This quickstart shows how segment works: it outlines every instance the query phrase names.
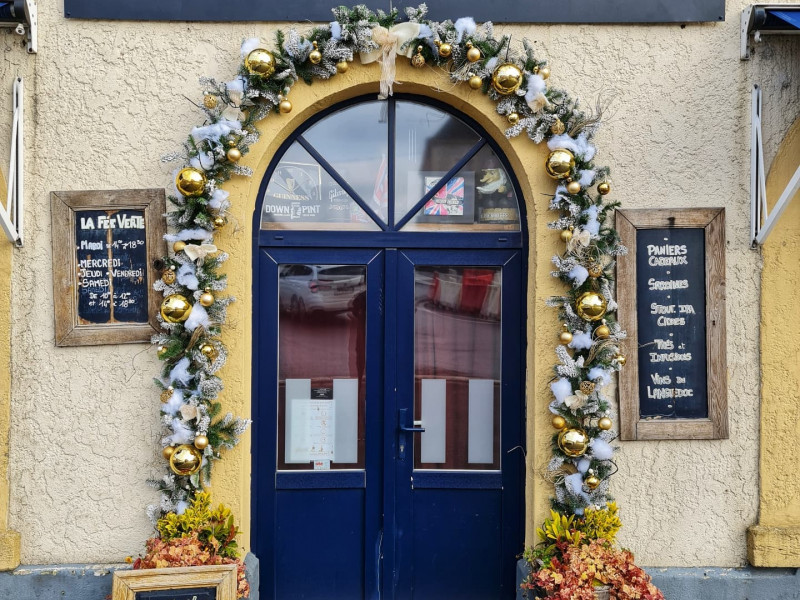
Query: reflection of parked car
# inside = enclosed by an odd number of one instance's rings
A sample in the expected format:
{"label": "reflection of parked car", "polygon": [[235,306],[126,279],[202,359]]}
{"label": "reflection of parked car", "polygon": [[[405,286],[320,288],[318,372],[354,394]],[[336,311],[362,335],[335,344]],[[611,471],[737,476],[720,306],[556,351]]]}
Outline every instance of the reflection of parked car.
{"label": "reflection of parked car", "polygon": [[366,271],[364,265],[313,265],[292,264],[279,266],[279,298],[280,310],[295,316],[301,316],[316,312],[343,312],[349,310],[355,297],[366,290]]}

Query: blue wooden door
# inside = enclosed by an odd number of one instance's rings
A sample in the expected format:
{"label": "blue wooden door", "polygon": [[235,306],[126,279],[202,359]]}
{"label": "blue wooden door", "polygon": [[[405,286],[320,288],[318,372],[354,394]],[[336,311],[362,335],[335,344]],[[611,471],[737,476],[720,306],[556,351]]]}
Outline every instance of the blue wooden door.
{"label": "blue wooden door", "polygon": [[522,545],[523,428],[521,394],[521,258],[519,250],[437,250],[261,248],[259,259],[259,295],[255,417],[253,547],[261,562],[261,592],[265,598],[514,598],[515,555]]}

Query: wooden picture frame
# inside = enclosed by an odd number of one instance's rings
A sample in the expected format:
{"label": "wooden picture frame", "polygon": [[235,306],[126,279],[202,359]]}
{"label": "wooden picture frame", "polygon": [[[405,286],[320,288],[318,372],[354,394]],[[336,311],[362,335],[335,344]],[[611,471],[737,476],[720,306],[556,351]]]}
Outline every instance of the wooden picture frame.
{"label": "wooden picture frame", "polygon": [[[113,576],[112,591],[112,600],[146,600],[148,592],[156,592],[164,590],[175,591],[175,595],[169,595],[170,600],[192,600],[191,590],[203,589],[215,591],[215,600],[236,600],[237,592],[237,564],[232,564],[220,565],[115,571]],[[186,590],[186,595],[180,596],[181,590]]]}
{"label": "wooden picture frame", "polygon": [[[101,191],[51,191],[51,208],[55,321],[55,342],[57,346],[71,346],[149,342],[152,334],[160,330],[156,315],[160,300],[152,285],[158,276],[152,261],[167,254],[164,241],[166,200],[164,189]],[[88,223],[86,235],[96,234],[95,241],[77,240],[78,232]],[[86,311],[98,311],[91,320],[85,319]],[[103,315],[107,309],[109,316],[105,321]],[[119,293],[113,292],[115,282]],[[91,252],[98,252],[93,260]],[[86,284],[99,285],[90,288]]]}
{"label": "wooden picture frame", "polygon": [[[703,439],[726,439],[728,435],[726,342],[725,267],[725,208],[703,208],[699,209],[657,209],[617,210],[616,215],[616,227],[623,243],[628,249],[628,255],[617,257],[617,295],[619,324],[627,333],[628,360],[619,377],[620,416],[620,439],[625,440]],[[707,418],[658,418],[641,416],[640,401],[639,329],[637,271],[637,233],[643,230],[665,230],[674,228],[702,230],[704,245],[705,289],[705,335]]]}

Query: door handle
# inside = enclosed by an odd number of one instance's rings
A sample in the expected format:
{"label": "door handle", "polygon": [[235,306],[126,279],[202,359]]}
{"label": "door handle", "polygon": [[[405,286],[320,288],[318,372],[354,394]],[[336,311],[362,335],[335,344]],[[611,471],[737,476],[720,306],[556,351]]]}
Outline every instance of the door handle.
{"label": "door handle", "polygon": [[411,433],[420,433],[425,432],[425,428],[422,425],[422,420],[417,420],[413,421],[413,426],[406,425],[408,409],[398,409],[398,429],[401,431]]}
{"label": "door handle", "polygon": [[414,421],[414,426],[410,427],[406,426],[402,424],[399,427],[401,431],[413,433],[420,433],[425,432],[425,428],[421,426],[423,421]]}

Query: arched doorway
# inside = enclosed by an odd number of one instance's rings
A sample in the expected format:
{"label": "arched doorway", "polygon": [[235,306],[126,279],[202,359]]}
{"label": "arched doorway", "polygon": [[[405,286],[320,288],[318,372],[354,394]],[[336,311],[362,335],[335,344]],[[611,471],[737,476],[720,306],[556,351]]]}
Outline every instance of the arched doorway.
{"label": "arched doorway", "polygon": [[280,147],[261,184],[254,231],[254,417],[252,547],[261,560],[261,593],[268,598],[514,598],[515,557],[522,547],[524,458],[523,361],[525,222],[519,188],[500,149],[475,122],[430,99],[403,95],[377,102],[371,95],[339,104],[307,121]]}

